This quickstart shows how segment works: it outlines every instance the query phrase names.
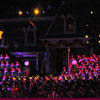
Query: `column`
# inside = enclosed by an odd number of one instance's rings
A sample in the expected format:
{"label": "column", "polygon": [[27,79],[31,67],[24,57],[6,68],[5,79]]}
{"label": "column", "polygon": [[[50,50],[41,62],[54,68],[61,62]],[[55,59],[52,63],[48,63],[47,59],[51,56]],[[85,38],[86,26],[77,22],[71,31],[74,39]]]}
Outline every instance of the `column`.
{"label": "column", "polygon": [[46,47],[46,54],[45,52],[46,60],[46,73],[48,73],[49,75],[50,71],[50,51],[49,47]]}

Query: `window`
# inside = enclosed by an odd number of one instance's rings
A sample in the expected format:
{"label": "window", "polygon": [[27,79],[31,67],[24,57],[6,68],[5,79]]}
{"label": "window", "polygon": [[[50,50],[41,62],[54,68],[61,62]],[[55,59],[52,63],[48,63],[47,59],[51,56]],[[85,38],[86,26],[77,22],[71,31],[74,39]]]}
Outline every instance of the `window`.
{"label": "window", "polygon": [[66,16],[64,15],[60,16],[63,18],[64,24],[64,33],[66,34],[71,33],[75,33],[76,31],[76,23],[75,18],[70,15],[72,14],[67,14]]}
{"label": "window", "polygon": [[25,45],[27,46],[31,46],[36,45],[36,34],[35,29],[30,27],[29,25],[27,28],[24,28],[25,36]]}

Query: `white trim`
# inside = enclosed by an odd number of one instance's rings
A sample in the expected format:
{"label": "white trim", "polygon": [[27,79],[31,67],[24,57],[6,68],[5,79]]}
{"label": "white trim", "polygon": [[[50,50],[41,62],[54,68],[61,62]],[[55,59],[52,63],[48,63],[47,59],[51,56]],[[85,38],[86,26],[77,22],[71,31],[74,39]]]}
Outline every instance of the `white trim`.
{"label": "white trim", "polygon": [[[29,20],[29,18],[7,18],[3,19],[0,19],[0,23],[5,23],[10,22],[8,23],[15,22],[28,22]],[[31,17],[30,20],[33,21],[44,21],[53,20],[54,18],[54,16],[48,16],[44,17]]]}
{"label": "white trim", "polygon": [[[51,42],[52,44],[56,45],[57,44],[59,40],[64,40],[68,43],[73,43],[73,40],[77,39],[83,41],[87,42],[85,41],[89,40],[88,41],[92,39],[92,37],[90,37],[87,39],[84,37],[78,37],[74,38],[49,38],[41,39],[42,43],[44,40],[47,40]],[[70,45],[71,49],[72,47],[76,48],[76,47],[80,48],[81,47],[82,49],[82,46],[78,45]],[[59,47],[62,48],[66,48],[64,45],[63,47]]]}
{"label": "white trim", "polygon": [[51,41],[53,43],[54,42],[58,42],[59,40],[63,40],[70,41],[70,42],[76,39],[82,40],[89,40],[93,38],[91,37],[90,37],[87,39],[84,37],[77,37],[71,38],[67,37],[69,38],[47,38],[39,39],[43,42],[45,40]]}

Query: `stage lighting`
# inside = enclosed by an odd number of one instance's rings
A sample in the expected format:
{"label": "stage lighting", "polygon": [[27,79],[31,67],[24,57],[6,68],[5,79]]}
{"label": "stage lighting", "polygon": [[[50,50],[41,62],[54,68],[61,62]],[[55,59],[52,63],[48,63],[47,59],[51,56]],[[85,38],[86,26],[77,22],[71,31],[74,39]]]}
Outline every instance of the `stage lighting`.
{"label": "stage lighting", "polygon": [[30,62],[29,64],[29,61],[25,61],[24,64],[25,66],[29,66]]}
{"label": "stage lighting", "polygon": [[85,35],[85,38],[88,38],[88,35]]}
{"label": "stage lighting", "polygon": [[29,77],[30,81],[32,78],[33,77]]}
{"label": "stage lighting", "polygon": [[22,10],[18,11],[18,15],[20,16],[24,13],[21,11]]}
{"label": "stage lighting", "polygon": [[44,15],[46,11],[43,10],[42,12]]}
{"label": "stage lighting", "polygon": [[76,65],[77,63],[76,59],[75,61],[74,59],[72,62],[72,65]]}
{"label": "stage lighting", "polygon": [[29,12],[29,11],[27,11],[26,13],[28,16]]}
{"label": "stage lighting", "polygon": [[5,31],[0,31],[0,39],[2,39],[2,35],[4,32]]}
{"label": "stage lighting", "polygon": [[87,28],[89,25],[90,24],[86,24]]}
{"label": "stage lighting", "polygon": [[87,44],[89,44],[89,41],[87,41]]}
{"label": "stage lighting", "polygon": [[100,40],[98,42],[100,45]]}
{"label": "stage lighting", "polygon": [[37,15],[39,15],[40,12],[38,8],[35,8],[34,10],[34,14]]}
{"label": "stage lighting", "polygon": [[93,14],[93,11],[92,11],[89,13]]}

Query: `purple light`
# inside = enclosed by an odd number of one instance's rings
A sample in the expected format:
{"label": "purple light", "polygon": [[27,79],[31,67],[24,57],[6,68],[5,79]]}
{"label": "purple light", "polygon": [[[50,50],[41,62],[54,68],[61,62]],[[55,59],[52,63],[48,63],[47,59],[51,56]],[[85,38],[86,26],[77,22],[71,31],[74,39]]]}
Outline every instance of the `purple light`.
{"label": "purple light", "polygon": [[26,13],[28,16],[29,12],[29,11],[27,11]]}
{"label": "purple light", "polygon": [[29,64],[29,61],[25,61],[24,64],[25,66],[29,66],[30,62]]}
{"label": "purple light", "polygon": [[90,25],[87,24],[86,26],[88,27]]}
{"label": "purple light", "polygon": [[43,14],[45,13],[44,9],[43,12],[42,10]]}
{"label": "purple light", "polygon": [[72,65],[76,65],[77,63],[76,59],[75,61],[74,59],[72,62]]}

